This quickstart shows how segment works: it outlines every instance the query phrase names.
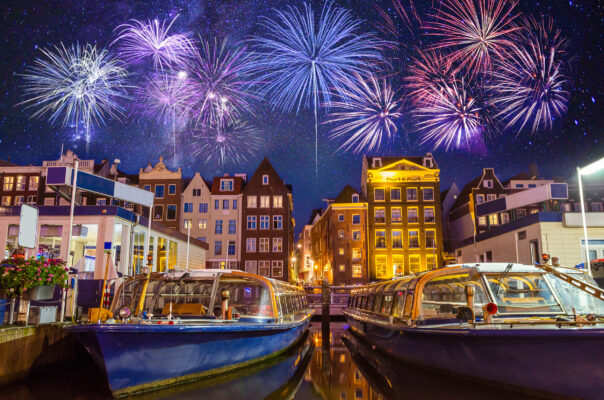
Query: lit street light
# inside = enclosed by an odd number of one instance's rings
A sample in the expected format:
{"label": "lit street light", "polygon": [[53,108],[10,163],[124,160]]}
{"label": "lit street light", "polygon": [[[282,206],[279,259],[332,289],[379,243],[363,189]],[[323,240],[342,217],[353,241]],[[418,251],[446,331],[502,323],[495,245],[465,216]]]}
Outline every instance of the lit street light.
{"label": "lit street light", "polygon": [[585,210],[585,205],[582,184],[582,180],[581,176],[587,176],[604,169],[604,158],[601,159],[582,168],[577,167],[579,190],[581,206],[582,222],[584,232],[585,248],[586,257],[587,265],[587,270],[590,277],[592,277],[591,264],[590,260],[587,230]]}

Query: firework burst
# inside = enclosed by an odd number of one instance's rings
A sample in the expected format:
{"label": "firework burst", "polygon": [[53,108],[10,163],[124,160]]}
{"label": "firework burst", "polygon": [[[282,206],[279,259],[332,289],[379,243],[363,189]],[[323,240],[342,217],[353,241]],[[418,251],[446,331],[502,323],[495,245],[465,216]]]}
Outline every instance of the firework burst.
{"label": "firework burst", "polygon": [[25,100],[20,103],[28,109],[35,109],[30,118],[48,117],[51,124],[62,118],[62,125],[73,124],[77,127],[82,120],[84,126],[87,149],[90,141],[90,129],[92,125],[104,123],[106,117],[121,118],[124,110],[118,101],[127,97],[125,80],[128,74],[121,62],[111,57],[107,50],[100,50],[91,45],[81,46],[77,44],[67,47],[62,44],[54,49],[42,49],[43,57],[35,59],[33,66],[23,75],[25,82],[23,86]]}
{"label": "firework burst", "polygon": [[341,84],[346,88],[340,95],[340,100],[332,102],[332,108],[340,110],[330,115],[327,122],[337,125],[331,132],[330,138],[334,139],[346,137],[345,141],[338,149],[351,150],[355,153],[377,150],[381,145],[383,140],[390,140],[398,131],[395,123],[401,116],[400,110],[401,104],[396,93],[385,79],[380,80],[373,73],[366,79],[355,73],[355,80],[347,79]]}
{"label": "firework burst", "polygon": [[262,24],[267,31],[266,37],[255,37],[252,41],[260,56],[253,68],[265,83],[260,92],[268,96],[270,103],[276,108],[286,111],[299,111],[302,106],[313,108],[315,123],[315,158],[316,176],[318,176],[318,110],[320,102],[328,109],[331,104],[331,92],[341,93],[345,90],[341,82],[354,73],[362,73],[371,70],[376,61],[383,61],[380,49],[384,45],[373,34],[359,32],[361,20],[355,19],[348,10],[334,6],[328,1],[324,6],[318,20],[310,4],[304,3],[303,9],[288,7],[286,11],[275,11],[275,19],[264,18]]}
{"label": "firework burst", "polygon": [[570,83],[565,73],[569,65],[565,59],[568,41],[560,36],[560,31],[554,28],[552,19],[537,21],[531,18],[524,21],[524,31],[518,35],[517,44],[507,57],[499,62],[493,74],[493,79],[489,88],[493,94],[492,102],[498,112],[495,116],[506,121],[506,128],[519,125],[518,132],[522,131],[525,127],[530,126],[532,134],[541,129],[551,129],[553,120],[562,116],[567,110],[570,95],[569,88]]}
{"label": "firework burst", "polygon": [[506,51],[513,45],[509,35],[520,28],[513,23],[518,15],[514,13],[516,0],[445,0],[439,12],[434,16],[434,20],[424,25],[430,34],[438,38],[438,43],[434,44],[430,49],[450,49],[449,59],[457,64],[460,69],[464,67],[472,75],[489,70],[495,59],[503,58]]}
{"label": "firework burst", "polygon": [[162,70],[167,67],[177,66],[181,66],[190,58],[193,53],[193,46],[187,34],[169,34],[170,29],[178,17],[178,14],[173,20],[168,23],[165,21],[160,22],[156,19],[152,21],[145,21],[132,20],[131,23],[119,25],[116,29],[118,32],[117,36],[113,43],[119,43],[119,54],[126,62],[136,63],[148,57],[152,58],[154,67]]}
{"label": "firework burst", "polygon": [[409,75],[405,78],[408,95],[414,104],[422,104],[429,103],[434,93],[445,90],[447,83],[454,79],[453,69],[449,60],[445,57],[441,56],[438,51],[422,51],[417,49],[418,56],[414,58],[409,67]]}
{"label": "firework burst", "polygon": [[230,163],[237,164],[241,164],[258,151],[262,142],[260,133],[256,128],[241,120],[225,120],[221,121],[215,121],[202,129],[193,135],[194,142],[192,154],[205,159],[205,164],[215,163],[221,166]]}
{"label": "firework burst", "polygon": [[193,61],[188,66],[188,82],[190,94],[188,101],[188,111],[197,124],[208,124],[225,119],[238,119],[243,112],[252,113],[250,100],[255,97],[251,91],[251,81],[247,70],[253,57],[244,47],[239,48],[229,51],[226,39],[219,43],[216,39],[213,44],[207,41],[201,40],[200,49]]}

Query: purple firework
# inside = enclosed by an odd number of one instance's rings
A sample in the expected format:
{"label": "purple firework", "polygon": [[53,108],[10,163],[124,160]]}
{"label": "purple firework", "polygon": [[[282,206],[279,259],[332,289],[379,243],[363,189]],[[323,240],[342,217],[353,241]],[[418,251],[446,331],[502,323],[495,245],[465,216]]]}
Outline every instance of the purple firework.
{"label": "purple firework", "polygon": [[169,31],[172,26],[178,17],[178,14],[168,25],[166,21],[152,20],[146,21],[132,20],[131,23],[121,25],[116,28],[119,32],[113,43],[119,42],[119,54],[125,61],[137,63],[148,57],[152,57],[154,67],[162,70],[166,67],[176,66],[180,66],[188,60],[193,53],[193,46],[187,34],[175,34],[169,35]]}
{"label": "purple firework", "polygon": [[418,49],[419,56],[414,59],[409,67],[409,75],[405,78],[408,94],[414,104],[420,104],[430,102],[431,98],[435,92],[444,90],[447,85],[454,77],[453,69],[449,60],[441,55],[438,51],[428,51],[424,52]]}

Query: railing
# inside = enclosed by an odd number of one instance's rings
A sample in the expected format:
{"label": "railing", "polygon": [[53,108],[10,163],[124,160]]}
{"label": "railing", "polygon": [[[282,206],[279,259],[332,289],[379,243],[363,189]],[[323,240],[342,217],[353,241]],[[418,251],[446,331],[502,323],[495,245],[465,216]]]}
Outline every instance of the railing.
{"label": "railing", "polygon": [[[343,315],[343,309],[347,306],[350,295],[350,291],[355,287],[349,286],[332,286],[330,289],[330,315]],[[311,308],[315,308],[315,313],[319,316],[322,312],[322,295],[320,286],[309,286],[305,288],[307,295],[307,299]]]}
{"label": "railing", "polygon": [[[73,165],[72,164],[60,160],[57,160],[53,161],[43,161],[43,166],[46,167],[69,166]],[[94,160],[79,160],[79,168],[82,169],[92,169],[94,166]]]}

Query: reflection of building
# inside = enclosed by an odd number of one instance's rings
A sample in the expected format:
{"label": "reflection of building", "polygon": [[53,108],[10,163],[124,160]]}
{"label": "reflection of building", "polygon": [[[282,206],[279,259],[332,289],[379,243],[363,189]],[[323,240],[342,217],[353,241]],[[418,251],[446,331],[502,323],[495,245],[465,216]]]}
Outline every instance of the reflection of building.
{"label": "reflection of building", "polygon": [[305,225],[299,236],[299,239],[297,243],[298,251],[297,259],[298,271],[298,279],[306,283],[311,283],[314,278],[313,262],[311,248],[311,231],[312,225]]}
{"label": "reflection of building", "polygon": [[[75,208],[72,242],[73,265],[82,271],[88,271],[98,279],[102,279],[107,257],[103,254],[104,243],[110,242],[112,247],[111,257],[119,272],[129,275],[139,272],[144,260],[143,256],[145,236],[147,232],[147,218],[138,219],[135,214],[117,206],[79,206]],[[69,229],[69,206],[39,206],[40,215],[38,223],[37,254],[67,260]],[[187,236],[153,222],[151,234],[152,271],[163,271],[169,268],[186,268]],[[5,258],[16,246],[17,242],[20,208],[16,207],[1,207],[0,212],[0,246],[5,249]],[[190,242],[189,264],[190,268],[204,268],[207,245],[192,238]],[[27,255],[33,255],[31,251]]]}
{"label": "reflection of building", "polygon": [[440,197],[440,171],[431,153],[429,153],[424,156],[400,157],[363,157],[362,182],[362,192],[368,203],[368,222],[367,239],[369,251],[368,260],[370,279],[389,279],[395,276],[435,268],[443,263],[443,251]]}
{"label": "reflection of building", "polygon": [[159,222],[170,228],[176,230],[180,229],[179,224],[181,217],[180,206],[181,208],[181,196],[182,176],[180,167],[177,171],[172,171],[167,168],[163,161],[163,157],[160,157],[158,162],[154,167],[150,164],[144,169],[141,168],[139,172],[139,187],[145,190],[153,192],[155,196],[153,210],[152,209],[153,221]]}
{"label": "reflection of building", "polygon": [[367,213],[367,204],[358,191],[347,185],[334,200],[329,200],[329,204],[322,214],[316,218],[312,226],[311,233],[312,260],[318,267],[318,274],[327,278],[333,285],[343,285],[367,282],[369,277],[366,265],[367,244],[366,239]]}
{"label": "reflection of building", "polygon": [[242,208],[242,215],[241,266],[246,271],[287,281],[296,277],[292,275],[293,269],[293,253],[294,223],[292,215],[293,205],[291,187],[284,182],[267,159],[265,158],[245,186],[243,191]]}

